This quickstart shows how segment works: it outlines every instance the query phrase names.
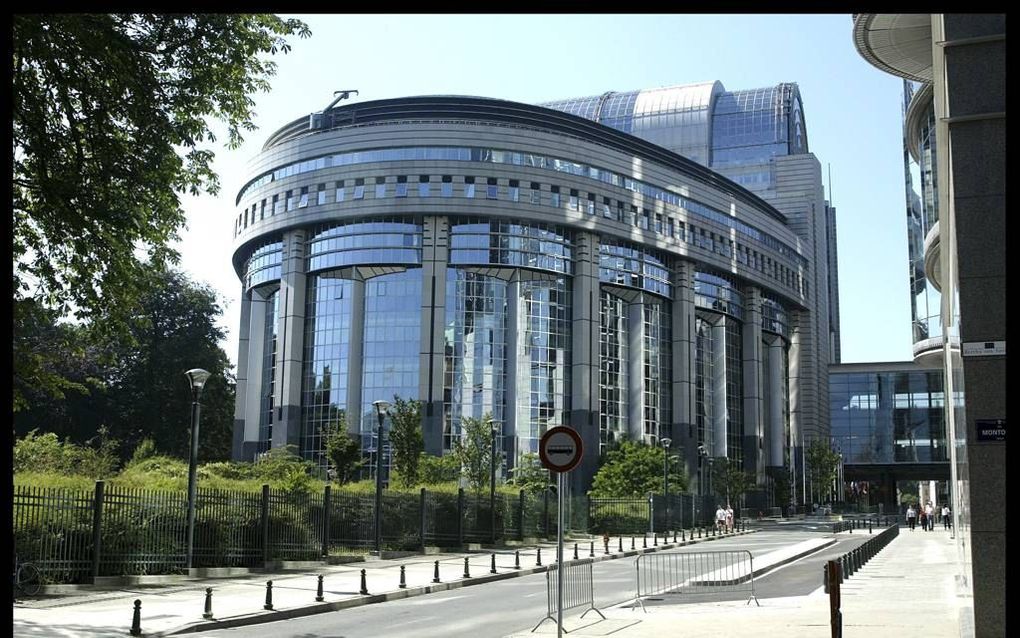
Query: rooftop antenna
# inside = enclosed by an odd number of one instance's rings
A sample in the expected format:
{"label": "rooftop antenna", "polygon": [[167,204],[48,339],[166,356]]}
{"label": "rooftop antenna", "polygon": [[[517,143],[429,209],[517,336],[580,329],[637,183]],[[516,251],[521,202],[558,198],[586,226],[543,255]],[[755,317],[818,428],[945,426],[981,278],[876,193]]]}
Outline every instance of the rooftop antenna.
{"label": "rooftop antenna", "polygon": [[341,100],[349,98],[351,93],[357,94],[360,92],[357,90],[337,90],[339,91],[334,91],[334,95],[337,96],[324,110],[324,112],[330,109]]}
{"label": "rooftop antenna", "polygon": [[324,129],[329,129],[332,125],[332,116],[328,115],[329,111],[341,100],[349,98],[352,93],[359,94],[359,90],[338,90],[333,93],[335,97],[331,103],[321,112],[313,113],[309,116],[309,130]]}

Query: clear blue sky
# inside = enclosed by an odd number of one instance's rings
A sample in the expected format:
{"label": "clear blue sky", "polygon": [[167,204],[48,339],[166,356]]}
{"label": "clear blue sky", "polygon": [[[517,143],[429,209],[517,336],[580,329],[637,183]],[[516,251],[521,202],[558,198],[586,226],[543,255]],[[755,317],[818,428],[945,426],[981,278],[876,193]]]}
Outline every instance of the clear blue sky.
{"label": "clear blue sky", "polygon": [[434,94],[477,95],[530,103],[602,93],[719,80],[729,90],[763,87],[782,82],[798,82],[801,91],[810,149],[821,163],[824,179],[831,165],[832,189],[826,192],[837,208],[843,362],[908,360],[912,359],[901,123],[901,81],[867,64],[853,48],[850,15],[333,15],[301,15],[314,34],[308,40],[292,39],[292,52],[274,57],[279,67],[270,92],[255,95],[258,130],[249,134],[240,150],[217,149],[215,167],[223,183],[220,196],[185,197],[188,226],[179,245],[185,270],[220,291],[225,311],[222,322],[229,336],[223,345],[236,365],[241,285],[229,262],[236,193],[248,177],[246,166],[272,132],[284,124],[327,107],[337,89],[359,89],[358,100]]}

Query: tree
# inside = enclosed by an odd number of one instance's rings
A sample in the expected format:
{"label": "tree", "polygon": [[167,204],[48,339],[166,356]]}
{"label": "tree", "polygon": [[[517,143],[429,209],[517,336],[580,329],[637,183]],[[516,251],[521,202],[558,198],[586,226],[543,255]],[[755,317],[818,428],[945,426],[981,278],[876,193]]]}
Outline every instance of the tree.
{"label": "tree", "polygon": [[[592,496],[607,498],[643,497],[650,492],[664,493],[663,474],[665,450],[659,447],[622,439],[617,447],[606,452],[601,466],[594,476],[591,492]],[[669,490],[675,494],[687,490],[688,482],[685,474],[671,463],[669,469]]]}
{"label": "tree", "polygon": [[513,485],[530,493],[540,493],[553,484],[551,479],[549,470],[542,466],[537,453],[530,452],[522,454],[516,465],[511,471],[512,476],[511,481]]}
{"label": "tree", "polygon": [[347,432],[346,415],[344,410],[339,410],[336,416],[323,430],[324,451],[334,479],[342,485],[353,481],[358,471],[365,464],[359,442]]}
{"label": "tree", "polygon": [[424,441],[421,426],[421,402],[417,400],[404,400],[395,394],[393,406],[389,410],[392,425],[390,433],[390,442],[392,450],[392,465],[403,487],[411,487],[418,484],[420,478],[419,473],[420,456],[424,449]]}
{"label": "tree", "polygon": [[460,475],[461,467],[459,460],[452,454],[437,457],[423,452],[420,456],[419,469],[421,483],[431,485],[456,481]]}
{"label": "tree", "polygon": [[715,493],[726,499],[727,504],[738,502],[745,492],[755,485],[754,477],[748,472],[743,471],[739,464],[726,457],[714,458],[712,465],[712,488]]}
{"label": "tree", "polygon": [[[212,169],[215,122],[226,126],[228,148],[240,147],[243,131],[254,131],[252,94],[267,90],[277,67],[266,55],[290,50],[285,35],[310,36],[307,24],[272,15],[216,14],[18,14],[13,17],[13,80],[11,88],[13,156],[13,279],[15,304],[31,297],[61,317],[72,311],[81,320],[93,320],[94,328],[126,338],[132,303],[144,290],[144,273],[177,261],[172,245],[184,220],[180,194],[218,193],[219,181]],[[14,377],[33,379],[33,358],[23,356],[15,339]],[[24,313],[15,312],[15,335],[24,330]],[[52,380],[40,388],[60,390],[61,384]]]}
{"label": "tree", "polygon": [[486,412],[480,419],[466,416],[462,417],[461,422],[462,436],[454,443],[454,454],[460,463],[469,485],[477,492],[489,485],[491,446],[492,415]]}
{"label": "tree", "polygon": [[[217,324],[222,312],[215,292],[176,270],[147,272],[141,283],[146,291],[130,306],[129,339],[114,339],[92,326],[59,326],[53,329],[43,326],[42,332],[71,333],[77,348],[60,371],[90,391],[66,390],[63,401],[38,395],[26,388],[24,395],[30,406],[15,414],[15,429],[23,433],[40,426],[80,443],[90,439],[104,423],[113,437],[123,442],[125,455],[148,436],[162,453],[187,459],[190,448],[191,390],[184,371],[200,366],[212,374],[202,394],[199,456],[202,461],[230,458],[234,407],[234,391],[228,356],[219,345],[225,334]],[[60,354],[45,354],[48,359]]]}
{"label": "tree", "polygon": [[839,454],[833,450],[827,442],[820,439],[814,439],[808,447],[806,453],[806,465],[808,476],[812,483],[813,489],[817,494],[827,494],[837,477],[840,459]]}

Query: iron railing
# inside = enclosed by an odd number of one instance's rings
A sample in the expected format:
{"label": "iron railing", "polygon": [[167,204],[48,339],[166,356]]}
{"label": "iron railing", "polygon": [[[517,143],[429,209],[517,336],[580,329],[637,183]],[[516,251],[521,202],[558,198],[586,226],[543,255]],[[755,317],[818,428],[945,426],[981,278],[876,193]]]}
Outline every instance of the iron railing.
{"label": "iron railing", "polygon": [[642,554],[636,560],[637,584],[636,602],[644,609],[644,599],[653,596],[731,593],[749,593],[748,604],[753,600],[758,604],[754,589],[753,557],[749,551],[730,551],[666,553]]}

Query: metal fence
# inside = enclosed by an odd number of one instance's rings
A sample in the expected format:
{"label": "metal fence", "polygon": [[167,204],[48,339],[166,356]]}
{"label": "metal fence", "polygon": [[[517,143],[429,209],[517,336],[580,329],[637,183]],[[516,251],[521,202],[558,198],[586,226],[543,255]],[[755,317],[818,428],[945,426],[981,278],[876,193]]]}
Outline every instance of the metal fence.
{"label": "metal fence", "polygon": [[637,582],[636,602],[644,609],[643,599],[653,596],[710,594],[725,593],[749,593],[748,604],[753,600],[758,604],[754,591],[753,558],[749,550],[735,551],[669,553],[642,554],[636,560]]}
{"label": "metal fence", "polygon": [[[589,611],[596,611],[603,619],[607,618],[594,606],[593,566],[594,562],[591,558],[563,562],[563,594],[562,607],[564,611],[578,607],[587,607],[581,615],[582,619]],[[547,615],[534,627],[532,632],[547,620],[555,620],[559,603],[558,599],[559,585],[559,562],[550,565],[546,572],[547,594]]]}

